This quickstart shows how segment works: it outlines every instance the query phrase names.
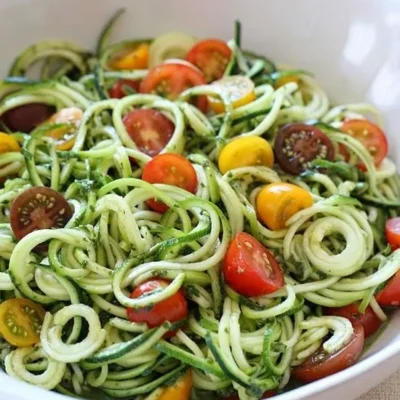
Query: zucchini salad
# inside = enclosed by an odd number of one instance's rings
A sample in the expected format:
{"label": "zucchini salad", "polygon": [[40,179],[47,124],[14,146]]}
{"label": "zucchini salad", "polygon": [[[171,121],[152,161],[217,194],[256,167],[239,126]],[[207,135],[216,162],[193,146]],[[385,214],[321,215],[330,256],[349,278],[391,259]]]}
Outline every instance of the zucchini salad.
{"label": "zucchini salad", "polygon": [[272,397],[299,384],[312,382],[356,364],[368,338],[384,327],[389,309],[400,305],[400,201],[400,184],[394,163],[387,158],[388,145],[379,113],[371,105],[360,103],[333,105],[308,71],[277,67],[273,61],[242,48],[240,22],[234,24],[234,39],[226,42],[218,38],[200,39],[185,33],[169,33],[153,38],[111,43],[111,29],[124,12],[120,10],[107,22],[93,53],[66,41],[45,41],[29,46],[15,60],[0,87],[0,361],[6,374],[28,383],[72,397],[90,399],[171,400],[256,400]]}

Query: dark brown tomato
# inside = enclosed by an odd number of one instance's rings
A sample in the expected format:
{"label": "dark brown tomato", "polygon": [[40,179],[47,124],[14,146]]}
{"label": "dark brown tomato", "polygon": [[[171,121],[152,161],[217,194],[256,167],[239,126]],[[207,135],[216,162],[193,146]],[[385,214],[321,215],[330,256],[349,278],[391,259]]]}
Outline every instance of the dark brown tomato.
{"label": "dark brown tomato", "polygon": [[317,128],[313,126],[299,123],[294,123],[286,125],[280,129],[277,135],[274,148],[277,161],[284,170],[290,173],[297,175],[306,169],[311,167],[311,162],[316,159],[322,159],[333,160],[334,156],[334,149],[331,140],[322,132]]}
{"label": "dark brown tomato", "polygon": [[297,380],[306,383],[312,382],[321,379],[345,369],[356,363],[364,347],[364,331],[362,325],[354,325],[354,332],[350,340],[343,348],[332,354],[327,354],[322,348],[313,354],[300,365],[292,369],[292,376]]}
{"label": "dark brown tomato", "polygon": [[73,214],[72,208],[67,201],[61,194],[54,190],[46,187],[34,187],[26,190],[16,197],[11,206],[10,217],[11,227],[17,239],[21,239],[30,233],[37,230],[55,228],[61,228],[65,226]]}
{"label": "dark brown tomato", "polygon": [[50,118],[56,111],[55,107],[40,103],[32,103],[16,107],[4,113],[1,117],[2,122],[13,132],[22,132],[27,133],[31,132],[34,128],[38,126]]}

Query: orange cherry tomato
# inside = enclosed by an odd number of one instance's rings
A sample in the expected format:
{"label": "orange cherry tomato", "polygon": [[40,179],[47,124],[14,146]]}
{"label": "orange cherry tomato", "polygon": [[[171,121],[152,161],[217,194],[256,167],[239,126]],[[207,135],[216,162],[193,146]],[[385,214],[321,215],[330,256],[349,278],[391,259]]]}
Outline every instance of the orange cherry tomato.
{"label": "orange cherry tomato", "polygon": [[360,303],[355,303],[347,306],[336,308],[324,308],[324,315],[331,315],[340,316],[349,319],[353,326],[356,324],[361,324],[364,329],[364,334],[366,338],[374,334],[378,330],[382,323],[373,310],[369,305],[363,314],[358,309]]}
{"label": "orange cherry tomato", "polygon": [[75,144],[76,134],[83,117],[83,112],[80,108],[74,107],[70,107],[62,109],[58,112],[51,116],[50,119],[45,122],[45,124],[66,124],[65,127],[56,128],[49,131],[46,135],[55,139],[56,141],[56,148],[59,150],[70,150],[73,146]]}
{"label": "orange cherry tomato", "polygon": [[234,291],[245,296],[252,297],[260,296],[272,293],[284,286],[284,277],[282,269],[274,257],[262,244],[249,234],[242,232],[237,234],[231,242],[225,255],[223,263],[223,273],[225,281]]}
{"label": "orange cherry tomato", "polygon": [[390,219],[386,221],[385,228],[386,239],[387,241],[390,245],[393,251],[399,248],[400,248],[400,217],[396,217]]}
{"label": "orange cherry tomato", "polygon": [[181,377],[171,386],[167,387],[158,399],[159,400],[189,400],[190,398],[192,387],[192,375],[190,369],[186,374]]}
{"label": "orange cherry tomato", "polygon": [[[147,323],[150,328],[157,327],[167,321],[172,322],[177,322],[186,318],[188,314],[188,304],[182,289],[181,289],[170,297],[156,304],[152,308],[147,307],[134,309],[132,308],[127,308],[127,315],[130,321],[135,322]],[[134,289],[131,295],[131,298],[138,298],[145,295],[148,295],[155,291],[167,287],[169,283],[167,280],[159,279],[152,279],[141,284]]]}
{"label": "orange cherry tomato", "polygon": [[14,346],[21,347],[27,347],[37,344],[40,340],[40,332],[45,313],[45,311],[41,305],[35,303],[28,299],[22,298],[15,298],[4,301],[0,305],[0,333],[8,343]]}
{"label": "orange cherry tomato", "polygon": [[[156,183],[162,183],[179,187],[193,193],[196,191],[198,183],[196,172],[191,163],[185,158],[179,155],[171,153],[165,153],[163,154],[159,154],[146,164],[142,176],[143,180],[153,184]],[[165,204],[154,199],[151,199],[146,202],[152,210],[162,213],[165,212],[168,208]]]}
{"label": "orange cherry tomato", "polygon": [[230,60],[232,52],[231,50],[224,41],[217,39],[206,39],[196,43],[188,53],[185,59],[199,68],[205,75],[207,82],[211,82],[222,77]]}
{"label": "orange cherry tomato", "polygon": [[[359,119],[355,119],[344,122],[340,130],[347,133],[362,143],[374,159],[375,166],[379,166],[388,153],[388,142],[385,134],[378,126],[367,120]],[[341,152],[347,160],[349,156],[347,149],[343,146],[341,146]],[[357,167],[365,171],[366,169],[365,165],[361,162],[358,162]]]}
{"label": "orange cherry tomato", "polygon": [[[203,74],[198,69],[181,62],[166,62],[151,69],[146,77],[142,81],[139,88],[140,93],[149,93],[156,94],[169,99],[174,100],[186,89],[196,86],[206,84],[206,80]],[[199,108],[202,112],[206,112],[208,105],[206,96],[198,96],[195,102],[196,107]]]}
{"label": "orange cherry tomato", "polygon": [[285,229],[287,220],[299,211],[312,206],[313,202],[311,194],[307,191],[295,185],[282,182],[267,185],[259,193],[256,200],[256,207],[259,218],[266,226],[272,230]]}
{"label": "orange cherry tomato", "polygon": [[389,281],[383,289],[376,295],[376,299],[378,303],[382,306],[395,307],[400,307],[400,270]]}
{"label": "orange cherry tomato", "polygon": [[12,152],[19,152],[20,150],[20,146],[17,140],[13,137],[12,136],[2,132],[0,132],[0,154],[2,154]]}
{"label": "orange cherry tomato", "polygon": [[140,83],[139,81],[130,80],[126,79],[120,79],[114,83],[113,87],[109,90],[109,94],[110,98],[115,98],[120,99],[128,95],[129,94],[125,92],[124,87],[128,87],[132,88],[135,92],[138,92]]}
{"label": "orange cherry tomato", "polygon": [[110,64],[111,69],[118,70],[125,70],[144,69],[148,69],[149,49],[149,44],[145,43],[138,44],[139,45],[124,51],[112,59],[109,64]]}
{"label": "orange cherry tomato", "polygon": [[138,109],[130,111],[124,118],[123,122],[128,133],[140,151],[152,157],[154,157],[162,151],[171,138],[175,130],[175,126],[165,115],[158,111],[151,109]]}
{"label": "orange cherry tomato", "polygon": [[306,383],[312,382],[321,379],[345,369],[355,364],[359,357],[364,347],[364,333],[362,325],[354,325],[354,332],[350,340],[343,348],[332,354],[327,354],[322,348],[308,358],[300,365],[292,369],[292,376],[297,380]]}

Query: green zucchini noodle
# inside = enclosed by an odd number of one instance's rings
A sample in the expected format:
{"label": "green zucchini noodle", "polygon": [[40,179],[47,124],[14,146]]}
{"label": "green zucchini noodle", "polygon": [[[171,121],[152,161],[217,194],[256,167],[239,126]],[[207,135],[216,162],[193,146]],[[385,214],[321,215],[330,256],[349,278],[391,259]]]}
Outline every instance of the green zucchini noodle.
{"label": "green zucchini noodle", "polygon": [[[277,67],[269,59],[241,50],[239,37],[228,43],[233,54],[224,74],[247,76],[255,84],[255,100],[236,106],[226,93],[213,83],[186,88],[174,101],[156,94],[129,93],[121,99],[109,98],[108,92],[118,80],[141,80],[147,76],[148,70],[112,70],[109,60],[141,43],[152,44],[153,38],[109,44],[107,39],[118,12],[104,29],[95,54],[68,42],[48,41],[29,46],[13,63],[8,77],[0,85],[0,115],[33,102],[48,105],[56,111],[75,106],[84,113],[70,149],[59,149],[48,132],[64,126],[40,125],[30,133],[8,132],[20,145],[21,151],[0,153],[0,302],[23,297],[43,306],[46,312],[37,345],[19,348],[9,344],[4,336],[0,341],[0,359],[7,374],[40,387],[83,398],[155,400],[190,368],[193,382],[192,399],[217,399],[236,391],[241,400],[258,400],[268,390],[281,391],[288,385],[292,370],[321,348],[331,355],[348,344],[354,332],[351,322],[343,317],[322,315],[322,307],[340,307],[359,302],[362,312],[370,305],[381,321],[388,319],[374,296],[400,269],[400,251],[391,252],[384,235],[385,220],[396,216],[400,207],[400,183],[394,163],[386,157],[378,167],[362,142],[340,130],[347,119],[372,119],[382,127],[382,117],[372,105],[357,103],[332,106],[326,93],[308,72]],[[221,173],[217,163],[225,146],[240,138],[264,138],[273,145],[282,124],[311,123],[326,134],[334,145],[335,160],[316,159],[298,177],[285,172],[278,166],[246,165]],[[144,167],[153,159],[135,142],[126,127],[125,118],[131,110],[157,110],[173,124],[172,136],[161,152],[184,155],[194,167],[199,185],[195,193],[164,183],[151,184],[141,179]],[[284,286],[271,294],[248,298],[234,291],[222,278],[223,261],[232,238],[241,231],[251,234],[271,252],[284,270]],[[74,212],[64,227],[35,230],[18,241],[11,227],[10,207],[19,194],[32,187],[51,187],[63,195]],[[270,229],[258,219],[257,198],[266,184],[293,183],[310,194],[314,204],[291,215],[283,229]],[[153,327],[128,320],[127,308],[148,310],[183,290],[190,306],[187,320]],[[156,277],[168,280],[168,285],[147,295],[133,298],[131,294],[134,287]],[[223,112],[204,113],[195,105],[199,96],[209,96],[223,105]],[[146,206],[153,198],[169,206],[163,215]],[[34,63],[40,64],[40,79],[31,79],[26,76]],[[36,250],[48,245],[46,253]]]}

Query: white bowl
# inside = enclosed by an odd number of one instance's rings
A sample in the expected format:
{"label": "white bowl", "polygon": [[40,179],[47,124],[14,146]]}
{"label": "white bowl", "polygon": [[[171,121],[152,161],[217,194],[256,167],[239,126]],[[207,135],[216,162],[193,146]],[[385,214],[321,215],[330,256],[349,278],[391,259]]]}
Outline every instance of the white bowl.
{"label": "white bowl", "polygon": [[[5,74],[13,57],[27,45],[37,41],[52,38],[62,38],[71,40],[93,49],[96,38],[104,23],[117,8],[124,6],[129,10],[116,29],[116,39],[152,36],[176,29],[193,33],[201,37],[218,37],[228,39],[232,36],[234,19],[238,18],[242,21],[244,47],[269,56],[279,62],[313,71],[334,102],[349,102],[368,101],[374,103],[384,114],[390,142],[390,153],[400,167],[400,0],[337,0],[333,1],[307,0],[298,1],[290,0],[203,0],[199,1],[177,0],[112,0],[0,0],[1,73]],[[400,368],[400,313],[396,313],[385,331],[365,354],[362,361],[343,372],[276,397],[277,400],[299,400],[303,399],[324,400],[336,399],[351,400],[364,393]],[[67,398],[20,382],[0,373],[0,400],[54,400]]]}

